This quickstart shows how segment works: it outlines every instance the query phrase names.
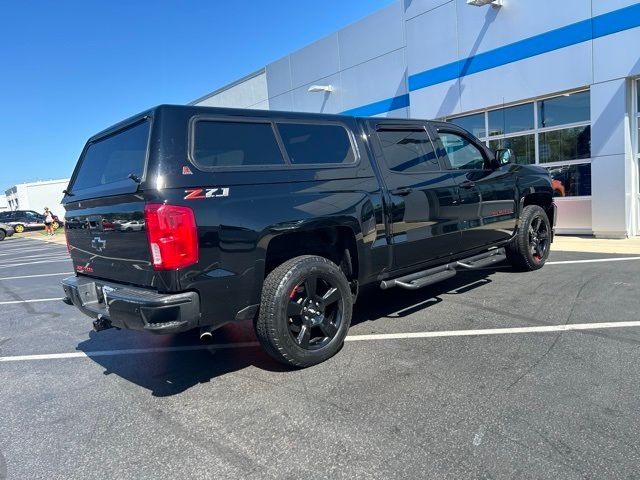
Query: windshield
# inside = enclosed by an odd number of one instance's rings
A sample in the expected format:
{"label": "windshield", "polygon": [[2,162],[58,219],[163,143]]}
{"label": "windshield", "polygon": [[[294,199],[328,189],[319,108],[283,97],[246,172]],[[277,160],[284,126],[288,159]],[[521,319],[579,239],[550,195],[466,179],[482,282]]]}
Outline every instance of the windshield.
{"label": "windshield", "polygon": [[127,129],[92,143],[87,148],[83,157],[80,161],[80,166],[70,190],[75,191],[113,184],[124,181],[130,182],[133,187],[137,184],[129,178],[131,174],[138,178],[143,175],[147,149],[150,126],[150,122],[145,121]]}

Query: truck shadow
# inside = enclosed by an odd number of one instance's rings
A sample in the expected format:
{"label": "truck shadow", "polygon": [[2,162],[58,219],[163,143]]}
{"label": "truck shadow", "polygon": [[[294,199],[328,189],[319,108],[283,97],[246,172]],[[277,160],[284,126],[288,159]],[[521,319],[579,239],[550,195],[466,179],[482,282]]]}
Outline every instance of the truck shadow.
{"label": "truck shadow", "polygon": [[361,291],[355,308],[351,324],[353,326],[366,322],[373,321],[383,318],[402,318],[435,305],[443,301],[442,294],[461,294],[492,283],[490,276],[497,271],[510,272],[512,267],[502,266],[500,267],[475,271],[462,271],[452,278],[421,289],[412,291],[399,288],[385,291],[381,291],[376,284],[371,285]]}
{"label": "truck shadow", "polygon": [[[110,330],[98,333],[91,331],[88,339],[78,344],[77,349],[90,355],[91,359],[104,368],[104,375],[116,375],[150,391],[153,396],[162,397],[175,395],[199,384],[204,384],[230,373],[253,367],[272,372],[288,372],[293,370],[273,360],[257,345],[251,321],[223,327],[214,333],[214,344],[210,348],[199,341],[197,331],[177,335],[155,336],[139,332]],[[417,291],[396,290],[380,291],[375,285],[362,291],[354,311],[352,326],[385,318],[402,318],[442,302],[441,294],[460,294],[491,283],[490,277],[497,269],[487,269],[479,271],[463,272],[448,280]],[[148,353],[118,353],[117,351],[131,349],[159,349]],[[95,352],[115,351],[108,354],[95,354]],[[184,350],[194,346],[197,350]],[[180,351],[166,351],[175,348]]]}

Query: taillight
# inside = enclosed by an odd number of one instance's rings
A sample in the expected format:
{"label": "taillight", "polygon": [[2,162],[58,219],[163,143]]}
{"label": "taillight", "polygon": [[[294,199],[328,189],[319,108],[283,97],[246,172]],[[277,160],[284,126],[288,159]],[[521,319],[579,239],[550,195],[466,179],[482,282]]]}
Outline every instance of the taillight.
{"label": "taillight", "polygon": [[163,204],[146,204],[145,209],[145,223],[153,267],[157,270],[170,270],[185,267],[198,262],[198,241],[196,224],[193,211],[187,207]]}

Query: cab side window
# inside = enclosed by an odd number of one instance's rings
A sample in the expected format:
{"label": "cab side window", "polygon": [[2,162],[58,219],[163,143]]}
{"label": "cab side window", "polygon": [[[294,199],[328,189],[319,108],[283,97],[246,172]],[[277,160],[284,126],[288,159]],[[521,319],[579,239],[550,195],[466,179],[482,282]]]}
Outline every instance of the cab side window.
{"label": "cab side window", "polygon": [[402,129],[379,127],[377,132],[383,151],[385,162],[389,170],[400,173],[415,173],[435,171],[439,170],[439,163],[430,139],[425,130],[418,128],[410,128]]}
{"label": "cab side window", "polygon": [[466,170],[483,169],[485,165],[485,159],[481,150],[464,137],[458,134],[450,132],[439,132],[439,136],[447,155],[451,169],[458,170]]}

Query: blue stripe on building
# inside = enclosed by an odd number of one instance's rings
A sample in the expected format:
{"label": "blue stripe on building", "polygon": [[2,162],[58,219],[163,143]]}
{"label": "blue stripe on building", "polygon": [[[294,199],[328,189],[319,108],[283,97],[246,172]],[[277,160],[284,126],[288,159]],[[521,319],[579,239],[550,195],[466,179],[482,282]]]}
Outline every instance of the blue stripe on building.
{"label": "blue stripe on building", "polygon": [[[410,92],[498,67],[570,46],[640,26],[640,3],[547,32],[510,44],[409,76],[408,85]],[[405,94],[376,102],[343,112],[347,115],[360,116],[371,116],[410,106],[409,95]]]}

